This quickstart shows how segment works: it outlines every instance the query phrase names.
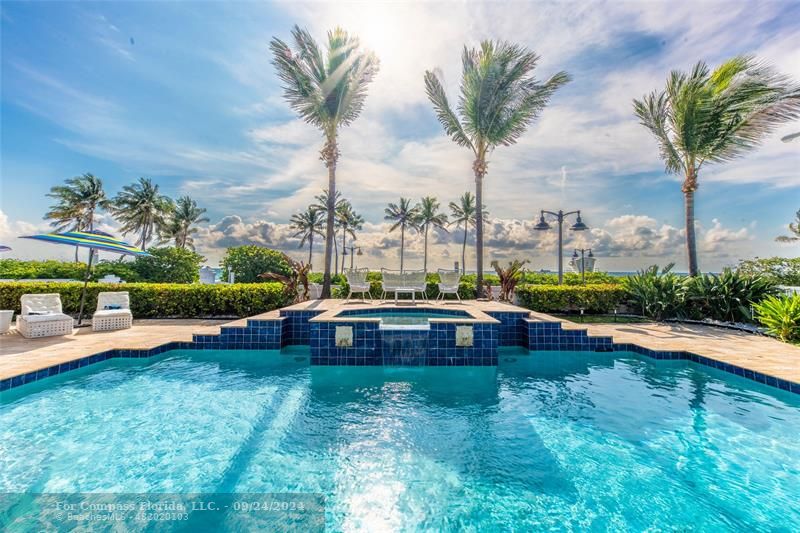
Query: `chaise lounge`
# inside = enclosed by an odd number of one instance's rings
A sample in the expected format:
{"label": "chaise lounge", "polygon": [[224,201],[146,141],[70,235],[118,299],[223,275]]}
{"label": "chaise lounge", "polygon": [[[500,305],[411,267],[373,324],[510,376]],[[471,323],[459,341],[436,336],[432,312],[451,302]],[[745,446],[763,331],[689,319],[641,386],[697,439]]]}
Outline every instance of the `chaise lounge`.
{"label": "chaise lounge", "polygon": [[26,294],[21,296],[21,315],[17,316],[16,324],[17,330],[24,338],[39,338],[43,337],[69,335],[73,330],[73,318],[63,313],[61,299],[59,294]]}

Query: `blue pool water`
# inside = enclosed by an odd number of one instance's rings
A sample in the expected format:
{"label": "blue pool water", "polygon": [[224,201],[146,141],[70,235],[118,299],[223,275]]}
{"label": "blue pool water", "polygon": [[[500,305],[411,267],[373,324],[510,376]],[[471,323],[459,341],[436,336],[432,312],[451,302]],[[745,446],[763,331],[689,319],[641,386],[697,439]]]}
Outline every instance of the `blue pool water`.
{"label": "blue pool water", "polygon": [[441,313],[422,311],[392,311],[386,310],[378,312],[373,311],[360,313],[356,311],[351,311],[344,313],[340,313],[339,316],[345,316],[349,318],[367,318],[380,319],[383,324],[390,325],[427,325],[430,319],[444,319],[458,317],[470,317],[466,312],[451,311],[447,314]]}
{"label": "blue pool water", "polygon": [[417,368],[309,367],[303,353],[175,351],[147,360],[113,360],[4,392],[0,406],[0,492],[321,492],[326,498],[325,522],[329,530],[530,530],[535,529],[620,530],[791,531],[800,523],[800,402],[795,395],[683,361],[651,361],[627,353],[502,352],[499,368]]}

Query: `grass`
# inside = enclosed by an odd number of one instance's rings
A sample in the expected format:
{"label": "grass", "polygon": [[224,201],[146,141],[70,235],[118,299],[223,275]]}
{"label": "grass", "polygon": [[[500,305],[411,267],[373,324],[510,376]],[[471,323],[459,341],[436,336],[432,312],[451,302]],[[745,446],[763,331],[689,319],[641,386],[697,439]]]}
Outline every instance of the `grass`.
{"label": "grass", "polygon": [[559,315],[552,315],[575,323],[594,324],[621,324],[644,323],[652,322],[653,321],[643,317],[624,315],[594,315],[588,314],[584,315],[568,314],[563,314]]}

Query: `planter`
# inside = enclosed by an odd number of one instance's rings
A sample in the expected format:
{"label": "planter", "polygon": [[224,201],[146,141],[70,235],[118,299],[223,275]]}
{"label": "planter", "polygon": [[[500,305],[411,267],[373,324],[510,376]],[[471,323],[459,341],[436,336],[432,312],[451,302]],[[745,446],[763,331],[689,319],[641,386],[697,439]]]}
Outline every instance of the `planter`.
{"label": "planter", "polygon": [[13,310],[0,310],[0,334],[4,334],[9,331],[14,312]]}

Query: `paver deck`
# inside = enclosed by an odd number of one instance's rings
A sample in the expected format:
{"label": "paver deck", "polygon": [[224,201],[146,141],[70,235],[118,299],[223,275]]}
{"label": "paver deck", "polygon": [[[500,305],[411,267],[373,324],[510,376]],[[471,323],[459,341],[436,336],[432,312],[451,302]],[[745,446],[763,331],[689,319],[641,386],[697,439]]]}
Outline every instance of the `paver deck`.
{"label": "paver deck", "polygon": [[[591,336],[612,336],[615,343],[630,343],[655,350],[672,351],[686,351],[796,383],[800,383],[800,348],[766,337],[706,326],[674,324],[577,324],[539,313],[532,313],[532,318],[545,321],[560,321],[565,329],[587,329]],[[39,339],[25,339],[14,332],[0,336],[0,380],[114,348],[150,348],[173,341],[190,341],[193,333],[216,334],[221,325],[243,325],[247,319],[236,320],[136,320],[132,329],[110,332],[93,332],[88,328],[78,329],[70,336]],[[380,302],[363,304],[355,302],[345,303],[341,300],[318,300],[290,306],[295,310],[313,309],[328,311],[381,306]],[[482,312],[519,310],[519,308],[498,302],[483,302],[470,301],[462,303],[433,304],[455,309],[474,309]],[[250,318],[270,319],[278,316],[277,310]]]}

